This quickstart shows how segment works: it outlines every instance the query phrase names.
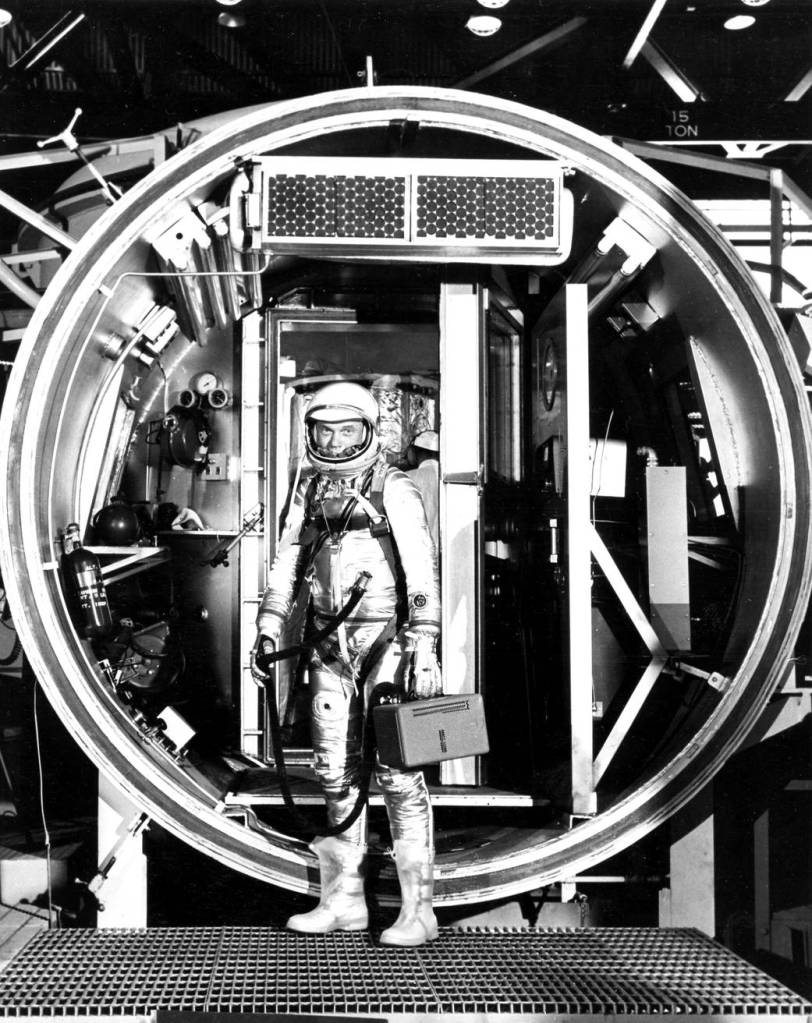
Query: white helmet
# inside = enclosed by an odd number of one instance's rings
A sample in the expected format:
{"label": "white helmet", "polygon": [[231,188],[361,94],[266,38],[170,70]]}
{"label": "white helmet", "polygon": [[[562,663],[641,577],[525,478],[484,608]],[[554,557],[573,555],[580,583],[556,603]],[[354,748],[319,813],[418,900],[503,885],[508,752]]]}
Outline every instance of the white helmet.
{"label": "white helmet", "polygon": [[[359,384],[343,381],[329,384],[316,391],[305,414],[305,440],[308,457],[312,465],[320,471],[339,477],[350,477],[359,474],[373,464],[380,452],[378,429],[379,410],[377,402],[369,390]],[[329,456],[316,446],[313,433],[313,424],[317,422],[339,422],[348,420],[360,420],[364,427],[363,435],[360,443],[344,450],[338,456]]]}

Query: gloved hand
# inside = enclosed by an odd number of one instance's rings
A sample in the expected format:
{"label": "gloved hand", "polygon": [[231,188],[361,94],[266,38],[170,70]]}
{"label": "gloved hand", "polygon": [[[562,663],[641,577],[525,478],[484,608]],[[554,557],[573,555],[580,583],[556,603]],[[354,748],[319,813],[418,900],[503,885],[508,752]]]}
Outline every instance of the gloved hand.
{"label": "gloved hand", "polygon": [[192,509],[187,507],[181,509],[172,521],[171,525],[171,529],[176,530],[203,530],[205,527],[199,515]]}
{"label": "gloved hand", "polygon": [[271,624],[264,622],[258,628],[257,637],[251,650],[249,662],[252,678],[259,687],[264,687],[266,675],[259,670],[256,662],[257,656],[261,651],[262,644],[270,642],[275,650],[278,646],[281,625]]}
{"label": "gloved hand", "polygon": [[442,675],[436,652],[437,635],[431,633],[409,629],[406,634],[407,642],[412,645],[411,668],[408,674],[407,687],[407,696],[418,699],[426,699],[442,695]]}

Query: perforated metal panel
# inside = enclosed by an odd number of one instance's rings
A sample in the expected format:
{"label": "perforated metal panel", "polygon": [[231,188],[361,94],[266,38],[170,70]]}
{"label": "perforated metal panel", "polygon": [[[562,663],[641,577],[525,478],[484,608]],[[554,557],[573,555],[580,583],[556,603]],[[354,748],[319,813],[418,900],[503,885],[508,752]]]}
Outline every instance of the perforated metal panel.
{"label": "perforated metal panel", "polygon": [[286,238],[343,239],[406,239],[405,215],[406,180],[401,177],[346,175],[268,174],[266,181],[266,238],[277,241]]}
{"label": "perforated metal panel", "polygon": [[440,258],[450,253],[472,259],[479,248],[484,256],[522,252],[544,262],[561,262],[570,250],[572,223],[571,196],[563,186],[564,168],[555,161],[488,161],[356,158],[269,157],[258,160],[253,172],[254,194],[261,202],[244,206],[245,216],[250,220],[249,210],[262,208],[256,223],[246,223],[255,247],[278,250],[316,246],[328,251],[337,246],[373,253],[376,247],[383,253],[420,253],[425,259]]}
{"label": "perforated metal panel", "polygon": [[405,1015],[448,1013],[474,1016],[508,1014],[713,1014],[718,1019],[804,1017],[812,1007],[801,997],[697,932],[684,930],[605,928],[564,931],[442,929],[438,941],[414,950],[379,947],[368,933],[340,933],[310,937],[261,927],[53,931],[36,936],[0,975],[0,1017],[143,1016],[161,1010],[222,1012],[331,1013]]}
{"label": "perforated metal panel", "polygon": [[483,241],[535,242],[542,245],[557,242],[557,182],[551,178],[424,176],[418,174],[415,210],[417,239]]}

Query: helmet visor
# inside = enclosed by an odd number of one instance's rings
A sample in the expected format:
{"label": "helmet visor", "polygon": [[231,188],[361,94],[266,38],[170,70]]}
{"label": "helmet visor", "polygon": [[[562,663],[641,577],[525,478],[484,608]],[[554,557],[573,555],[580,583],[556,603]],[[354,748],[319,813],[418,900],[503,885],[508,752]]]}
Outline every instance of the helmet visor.
{"label": "helmet visor", "polygon": [[333,416],[333,410],[324,410],[327,414],[323,416],[319,414],[322,410],[315,410],[316,416],[308,415],[306,419],[306,438],[308,454],[315,457],[317,462],[326,465],[342,465],[366,453],[369,449],[373,439],[372,425],[364,419],[348,418],[346,409],[341,416]]}

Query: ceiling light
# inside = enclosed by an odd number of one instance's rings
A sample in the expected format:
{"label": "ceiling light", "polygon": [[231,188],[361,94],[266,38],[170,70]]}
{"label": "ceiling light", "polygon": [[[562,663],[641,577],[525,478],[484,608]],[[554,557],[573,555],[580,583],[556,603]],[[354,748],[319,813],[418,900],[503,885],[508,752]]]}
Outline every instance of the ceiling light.
{"label": "ceiling light", "polygon": [[241,28],[245,26],[246,22],[245,16],[241,14],[234,14],[226,12],[222,12],[217,17],[217,21],[220,26],[231,29]]}
{"label": "ceiling light", "polygon": [[753,7],[758,7],[766,5],[771,0],[741,0],[745,5]]}
{"label": "ceiling light", "polygon": [[472,15],[466,23],[466,27],[474,34],[481,37],[493,36],[501,27],[501,20],[496,17],[488,15]]}
{"label": "ceiling light", "polygon": [[490,9],[499,9],[505,6],[510,0],[478,0],[479,4],[484,7]]}
{"label": "ceiling light", "polygon": [[8,25],[13,21],[13,17],[12,13],[8,10],[0,7],[0,28],[4,27]]}
{"label": "ceiling light", "polygon": [[748,28],[754,24],[756,19],[751,15],[737,15],[727,19],[724,23],[724,28],[730,30],[734,31]]}
{"label": "ceiling light", "polygon": [[241,2],[241,0],[216,0],[217,3],[223,6],[233,6]]}

